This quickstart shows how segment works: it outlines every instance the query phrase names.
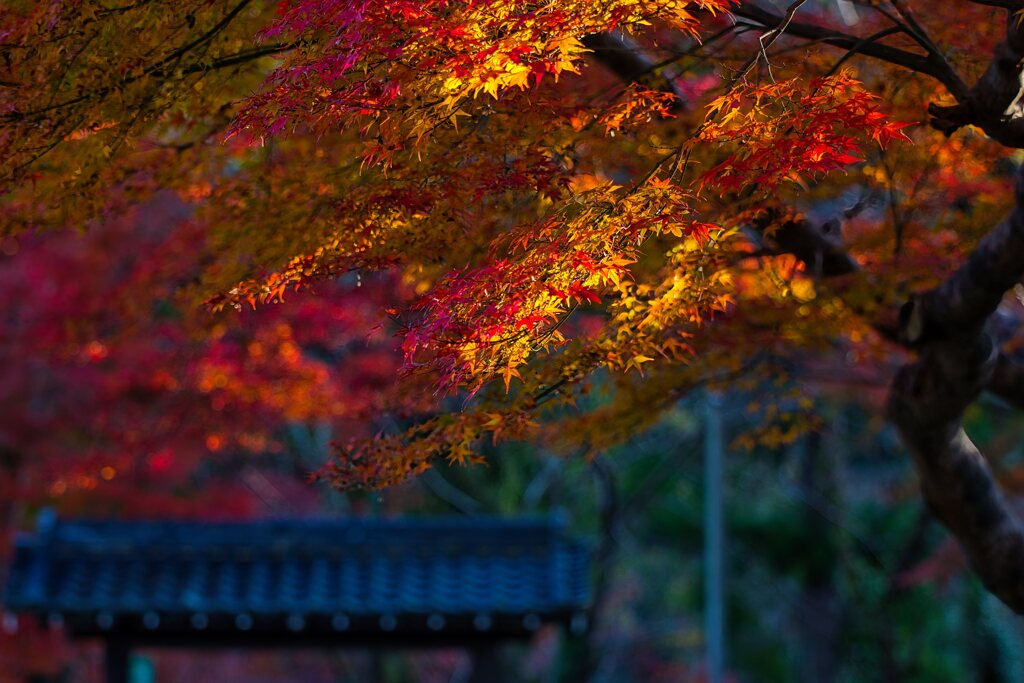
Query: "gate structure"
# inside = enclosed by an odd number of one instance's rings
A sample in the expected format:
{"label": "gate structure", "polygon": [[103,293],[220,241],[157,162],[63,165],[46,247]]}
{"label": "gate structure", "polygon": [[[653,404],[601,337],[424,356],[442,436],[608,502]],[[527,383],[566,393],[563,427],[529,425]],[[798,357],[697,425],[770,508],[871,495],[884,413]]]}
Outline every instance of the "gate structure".
{"label": "gate structure", "polygon": [[108,683],[127,683],[129,652],[134,648],[368,648],[372,649],[462,647],[474,655],[473,681],[501,681],[494,649],[503,642],[526,638],[546,623],[562,624],[577,634],[586,629],[590,594],[588,545],[567,535],[563,524],[554,518],[517,519],[474,517],[470,518],[283,520],[231,523],[164,521],[92,521],[48,519],[34,533],[20,537],[6,583],[4,606],[9,615],[34,614],[75,637],[104,640]]}

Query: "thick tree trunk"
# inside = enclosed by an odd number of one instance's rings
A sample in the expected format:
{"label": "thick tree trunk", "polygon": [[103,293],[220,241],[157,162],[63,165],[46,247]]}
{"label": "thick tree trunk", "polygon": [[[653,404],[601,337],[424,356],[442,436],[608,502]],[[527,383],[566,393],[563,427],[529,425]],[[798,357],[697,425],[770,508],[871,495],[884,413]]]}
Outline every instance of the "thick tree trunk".
{"label": "thick tree trunk", "polygon": [[[1015,611],[1024,613],[1024,532],[1003,498],[984,459],[962,429],[963,412],[986,389],[1018,408],[1024,409],[1024,367],[998,351],[989,328],[1003,296],[1024,277],[1024,168],[1018,171],[1015,210],[981,242],[966,264],[936,289],[911,299],[901,310],[899,323],[883,312],[876,311],[874,325],[881,335],[918,351],[918,361],[904,366],[897,374],[889,393],[888,413],[912,455],[926,502],[936,517],[963,546],[972,564],[987,587]],[[829,279],[849,275],[860,269],[837,242],[822,230],[803,221],[786,223],[777,230],[773,242],[777,251],[795,254],[818,277]]]}
{"label": "thick tree trunk", "polygon": [[961,428],[963,412],[992,380],[993,372],[1001,359],[985,325],[1005,293],[1024,276],[1024,175],[1018,175],[1016,195],[1017,205],[1013,212],[981,242],[966,264],[936,289],[908,303],[902,317],[901,333],[907,343],[920,349],[920,360],[901,369],[893,383],[888,404],[889,415],[914,459],[924,498],[937,519],[958,539],[986,587],[1017,612],[1024,612],[1024,534],[1001,494],[983,457]]}

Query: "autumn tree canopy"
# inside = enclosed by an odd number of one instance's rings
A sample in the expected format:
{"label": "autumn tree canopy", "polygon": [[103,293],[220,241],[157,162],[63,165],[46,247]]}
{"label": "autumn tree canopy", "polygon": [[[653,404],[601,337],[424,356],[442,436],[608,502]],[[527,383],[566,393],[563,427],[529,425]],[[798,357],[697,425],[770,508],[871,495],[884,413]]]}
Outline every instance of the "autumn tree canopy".
{"label": "autumn tree canopy", "polygon": [[[178,204],[189,235],[166,255],[191,265],[171,276],[175,305],[196,313],[195,336],[239,327],[250,309],[289,309],[294,299],[383,270],[403,284],[382,295],[404,357],[407,391],[395,400],[400,417],[374,438],[342,443],[321,476],[341,486],[383,486],[422,471],[438,458],[469,463],[495,438],[539,438],[552,447],[595,452],[630,436],[696,387],[774,387],[757,411],[764,428],[740,438],[776,445],[819,423],[809,382],[853,376],[895,377],[886,407],[916,465],[928,505],[966,549],[986,585],[1017,611],[1024,610],[1024,539],[984,460],[960,427],[964,411],[984,390],[1024,408],[1017,336],[1024,257],[1024,183],[1014,189],[1015,150],[1024,146],[1020,101],[1024,3],[1013,0],[962,2],[797,0],[781,11],[758,0],[521,2],[517,0],[321,0],[147,3],[55,0],[6,3],[0,14],[0,178],[5,258],[16,259],[19,241],[58,230],[96,230],[163,201]],[[154,282],[127,283],[141,299]],[[599,389],[602,401],[580,400]]]}

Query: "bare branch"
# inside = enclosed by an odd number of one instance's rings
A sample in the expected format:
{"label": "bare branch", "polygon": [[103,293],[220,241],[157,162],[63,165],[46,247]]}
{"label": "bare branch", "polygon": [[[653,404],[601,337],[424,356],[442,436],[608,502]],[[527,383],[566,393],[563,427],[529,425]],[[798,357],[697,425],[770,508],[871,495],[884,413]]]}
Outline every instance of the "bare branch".
{"label": "bare branch", "polygon": [[727,91],[731,90],[734,84],[743,78],[756,63],[759,57],[763,56],[770,71],[767,56],[767,51],[783,34],[792,23],[797,11],[805,4],[806,0],[797,0],[787,7],[786,13],[776,24],[759,37],[760,51],[749,59],[737,72],[726,87]]}
{"label": "bare branch", "polygon": [[862,48],[875,43],[885,37],[902,31],[901,27],[889,27],[864,38],[848,49],[826,74],[826,76],[830,76],[837,72],[842,65],[849,59],[858,54],[862,53]]}
{"label": "bare branch", "polygon": [[[967,87],[956,73],[931,56],[925,56],[887,45],[875,42],[865,42],[863,37],[848,34],[813,24],[793,21],[787,26],[786,33],[791,36],[820,42],[849,50],[855,47],[860,54],[912,70],[934,78],[944,85],[953,95],[967,93]],[[735,15],[768,27],[778,26],[784,17],[758,6],[755,2],[744,2],[732,10]]]}

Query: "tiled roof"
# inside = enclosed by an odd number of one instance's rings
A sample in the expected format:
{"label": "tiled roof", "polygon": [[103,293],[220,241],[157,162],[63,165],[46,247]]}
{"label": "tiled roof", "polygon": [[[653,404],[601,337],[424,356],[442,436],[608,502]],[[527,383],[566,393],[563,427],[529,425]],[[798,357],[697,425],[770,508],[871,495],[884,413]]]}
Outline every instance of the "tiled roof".
{"label": "tiled roof", "polygon": [[367,519],[289,520],[242,523],[57,521],[19,540],[6,583],[5,610],[40,614],[68,624],[73,631],[197,629],[363,631],[533,630],[544,620],[569,620],[584,609],[588,600],[588,552],[584,544],[567,536],[561,524],[551,519],[514,520],[497,518]]}

